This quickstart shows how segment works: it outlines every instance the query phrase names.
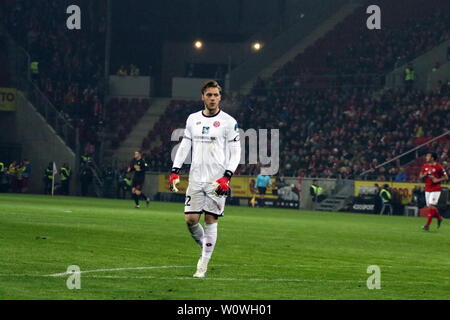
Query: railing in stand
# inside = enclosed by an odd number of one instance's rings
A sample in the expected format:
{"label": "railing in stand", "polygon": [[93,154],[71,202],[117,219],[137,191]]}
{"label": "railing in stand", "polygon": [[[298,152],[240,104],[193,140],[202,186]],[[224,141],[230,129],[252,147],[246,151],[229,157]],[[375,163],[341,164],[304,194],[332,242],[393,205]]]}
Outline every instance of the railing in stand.
{"label": "railing in stand", "polygon": [[[401,158],[406,155],[416,151],[425,146],[448,135],[450,134],[450,131],[446,131],[446,132],[432,139],[413,148],[408,151],[405,152],[400,155],[386,161],[379,165],[374,168],[365,171],[359,176],[363,177],[370,173],[371,173],[380,168],[396,160]],[[416,157],[417,159],[418,155],[416,152]]]}

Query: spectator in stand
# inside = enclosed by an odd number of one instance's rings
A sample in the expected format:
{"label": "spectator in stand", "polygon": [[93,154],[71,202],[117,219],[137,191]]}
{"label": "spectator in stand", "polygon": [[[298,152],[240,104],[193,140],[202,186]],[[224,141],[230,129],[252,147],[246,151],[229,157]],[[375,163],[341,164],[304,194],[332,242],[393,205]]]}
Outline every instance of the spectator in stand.
{"label": "spectator in stand", "polygon": [[0,193],[4,193],[8,191],[8,187],[7,170],[5,165],[1,160],[0,162]]}
{"label": "spectator in stand", "polygon": [[23,162],[19,162],[17,166],[16,167],[16,183],[15,190],[12,192],[21,193],[23,188],[24,174],[26,168]]}
{"label": "spectator in stand", "polygon": [[17,169],[19,165],[18,165],[17,161],[14,161],[9,165],[7,173],[9,182],[9,188],[11,192],[16,192],[17,188]]}
{"label": "spectator in stand", "polygon": [[415,71],[412,64],[410,62],[405,69],[404,71],[405,75],[404,82],[405,80],[405,87],[407,91],[410,91],[413,87],[415,79]]}
{"label": "spectator in stand", "polygon": [[440,67],[440,63],[438,62],[436,62],[432,69],[433,74],[434,73],[438,71]]}
{"label": "spectator in stand", "polygon": [[121,76],[128,76],[128,73],[126,69],[122,64],[121,66],[118,70],[116,74],[116,75]]}
{"label": "spectator in stand", "polygon": [[[61,17],[60,12],[64,12],[71,3],[65,0],[44,2],[30,1],[9,0],[0,2],[0,10],[3,14],[2,20],[18,44],[25,48],[33,59],[30,65],[31,73],[40,89],[60,112],[76,127],[80,120],[86,119],[85,126],[81,131],[88,130],[95,136],[98,131],[95,127],[98,115],[93,115],[91,104],[95,103],[91,100],[82,101],[80,94],[87,85],[92,86],[101,100],[103,92],[97,89],[102,81],[103,53],[105,30],[102,26],[105,20],[97,16],[104,16],[104,0],[94,1],[80,0],[78,4],[89,12],[83,18],[89,27],[75,33],[67,32],[55,27]],[[88,104],[87,108],[82,108],[83,104]]]}
{"label": "spectator in stand", "polygon": [[132,63],[129,67],[130,71],[130,76],[134,76],[135,77],[140,75],[140,71],[138,67],[133,64]]}
{"label": "spectator in stand", "polygon": [[407,180],[407,175],[406,175],[404,167],[400,167],[399,170],[399,171],[395,177],[394,181],[397,182],[406,182]]}

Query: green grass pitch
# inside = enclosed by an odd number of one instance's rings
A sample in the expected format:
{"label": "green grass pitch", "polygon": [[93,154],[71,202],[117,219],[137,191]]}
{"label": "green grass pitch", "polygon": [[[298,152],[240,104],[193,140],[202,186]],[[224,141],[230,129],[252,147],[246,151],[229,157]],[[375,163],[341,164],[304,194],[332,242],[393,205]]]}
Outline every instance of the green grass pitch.
{"label": "green grass pitch", "polygon": [[[0,194],[0,299],[200,299],[270,299],[450,299],[450,263],[448,247],[450,240],[450,223],[447,219],[439,230],[434,221],[430,232],[421,231],[424,218],[316,212],[276,209],[258,209],[227,206],[224,218],[219,220],[219,237],[206,280],[192,278],[200,250],[190,236],[184,222],[182,203],[152,202],[150,208],[133,209],[132,200],[118,200],[51,196]],[[65,284],[69,276],[65,273],[69,265],[78,265],[81,270],[81,289],[69,290]],[[381,271],[381,289],[368,290],[366,283],[368,265],[378,265]]]}

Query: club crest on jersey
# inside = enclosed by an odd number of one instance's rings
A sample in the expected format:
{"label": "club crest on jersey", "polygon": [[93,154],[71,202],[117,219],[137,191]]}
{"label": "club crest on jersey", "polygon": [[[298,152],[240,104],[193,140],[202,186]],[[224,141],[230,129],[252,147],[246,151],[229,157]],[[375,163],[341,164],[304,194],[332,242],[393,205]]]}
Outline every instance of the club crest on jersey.
{"label": "club crest on jersey", "polygon": [[219,127],[220,126],[220,122],[219,121],[215,121],[213,125],[215,126],[213,127]]}
{"label": "club crest on jersey", "polygon": [[202,129],[202,134],[208,134],[209,132],[210,127],[205,127],[205,125]]}

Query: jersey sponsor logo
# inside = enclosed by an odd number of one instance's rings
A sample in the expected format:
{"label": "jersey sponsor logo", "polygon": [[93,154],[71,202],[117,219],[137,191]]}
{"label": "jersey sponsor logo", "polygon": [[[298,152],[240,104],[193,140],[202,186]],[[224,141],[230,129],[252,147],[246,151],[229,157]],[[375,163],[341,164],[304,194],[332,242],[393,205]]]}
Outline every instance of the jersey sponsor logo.
{"label": "jersey sponsor logo", "polygon": [[216,121],[213,123],[214,127],[219,127],[220,126],[220,122],[218,121]]}
{"label": "jersey sponsor logo", "polygon": [[210,137],[200,136],[194,136],[194,140],[196,141],[201,140],[203,143],[203,141],[210,142],[211,138]]}
{"label": "jersey sponsor logo", "polygon": [[209,132],[210,127],[205,127],[205,125],[202,129],[202,134],[208,134]]}

